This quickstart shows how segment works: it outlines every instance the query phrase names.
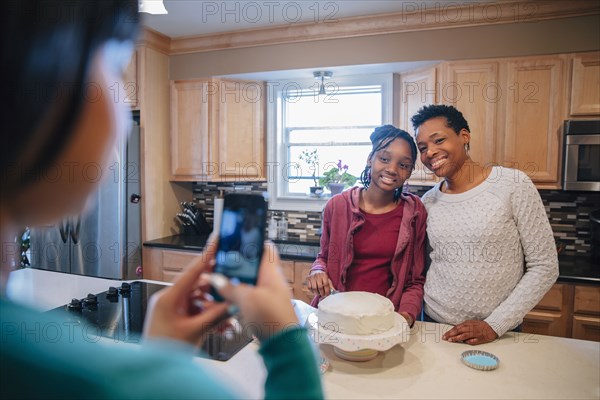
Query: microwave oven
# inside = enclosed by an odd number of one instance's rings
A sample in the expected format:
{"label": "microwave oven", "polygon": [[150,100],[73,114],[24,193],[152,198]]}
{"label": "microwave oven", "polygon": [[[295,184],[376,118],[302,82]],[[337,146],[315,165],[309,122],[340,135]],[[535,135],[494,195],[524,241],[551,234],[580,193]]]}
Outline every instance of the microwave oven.
{"label": "microwave oven", "polygon": [[564,146],[563,169],[563,190],[590,191],[600,191],[600,120],[566,120],[564,126]]}

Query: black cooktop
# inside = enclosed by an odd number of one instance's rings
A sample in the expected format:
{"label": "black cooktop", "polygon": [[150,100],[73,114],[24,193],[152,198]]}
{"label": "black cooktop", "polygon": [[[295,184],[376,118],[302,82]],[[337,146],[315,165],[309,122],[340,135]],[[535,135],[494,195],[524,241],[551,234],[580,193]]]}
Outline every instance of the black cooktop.
{"label": "black cooktop", "polygon": [[[85,334],[91,340],[97,339],[99,336],[129,343],[140,343],[148,302],[151,296],[167,286],[163,285],[136,281],[129,283],[122,283],[120,287],[110,287],[108,291],[96,294],[90,294],[84,299],[74,299],[68,304],[49,311],[47,313],[59,313],[81,326]],[[245,332],[238,333],[233,331],[228,331],[224,333],[214,332],[209,333],[198,356],[222,361],[226,361],[251,341],[252,337]]]}

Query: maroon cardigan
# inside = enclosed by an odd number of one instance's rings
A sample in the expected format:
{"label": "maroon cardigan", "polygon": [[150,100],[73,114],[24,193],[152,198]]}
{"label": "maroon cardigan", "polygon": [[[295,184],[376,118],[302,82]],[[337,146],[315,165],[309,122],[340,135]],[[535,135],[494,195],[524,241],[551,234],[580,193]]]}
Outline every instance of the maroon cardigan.
{"label": "maroon cardigan", "polygon": [[[386,295],[393,303],[396,311],[401,312],[406,312],[415,319],[420,314],[423,296],[425,253],[426,221],[427,215],[424,205],[417,196],[407,193],[401,195],[401,199],[404,203],[404,209],[395,252],[391,265],[391,270],[393,278],[392,284]],[[323,223],[320,244],[320,251],[310,271],[323,271],[327,273],[335,288],[340,291],[345,291],[346,274],[353,261],[354,254],[353,245],[354,234],[364,222],[364,218],[359,209],[359,196],[361,188],[355,187],[331,198],[323,211]],[[317,306],[320,299],[317,294],[310,305]]]}

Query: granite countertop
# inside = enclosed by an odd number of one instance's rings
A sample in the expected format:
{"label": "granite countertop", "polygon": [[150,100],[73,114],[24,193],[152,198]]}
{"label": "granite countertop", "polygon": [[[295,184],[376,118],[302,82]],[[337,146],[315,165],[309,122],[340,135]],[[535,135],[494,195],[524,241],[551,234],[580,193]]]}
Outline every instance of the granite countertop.
{"label": "granite countertop", "polygon": [[[282,259],[289,259],[310,261],[314,261],[319,250],[319,242],[314,240],[292,239],[281,240],[275,239],[273,241],[276,245]],[[149,241],[143,243],[144,246],[160,248],[177,249],[181,250],[202,251],[207,242],[208,236],[186,235],[173,235]]]}
{"label": "granite countertop", "polygon": [[143,243],[144,246],[153,247],[175,249],[198,251],[202,251],[208,239],[208,235],[173,235],[149,241]]}
{"label": "granite countertop", "polygon": [[577,255],[559,254],[559,281],[578,283],[589,283],[600,284],[600,265],[592,262],[589,254],[583,255]]}
{"label": "granite countertop", "polygon": [[[448,325],[417,321],[409,332],[406,342],[379,354],[373,360],[364,362],[349,362],[336,357],[331,344],[319,344],[320,355],[331,364],[322,376],[325,397],[329,399],[359,399],[372,398],[391,399],[406,398],[499,399],[539,399],[557,398],[598,399],[600,394],[598,379],[600,372],[600,348],[596,342],[540,335],[508,332],[499,339],[475,348],[463,343],[452,343],[441,340],[441,335],[449,329]],[[80,298],[89,293],[97,293],[113,285],[115,281],[26,268],[10,273],[7,292],[12,300],[33,305],[40,310],[47,310],[69,302],[72,297]],[[258,351],[258,343],[250,343],[228,361],[224,362],[195,357],[194,361],[248,398],[263,398],[266,369]],[[499,369],[484,372],[471,369],[461,363],[461,352],[474,349],[491,352],[501,360]],[[137,344],[101,337],[98,345],[136,348]]]}
{"label": "granite countertop", "polygon": [[[559,254],[559,276],[558,281],[565,282],[600,284],[600,265],[592,263],[589,254],[581,255]],[[277,247],[282,259],[288,259],[308,261],[314,261],[319,251],[319,241],[311,240],[290,238],[285,240],[277,239],[273,240]],[[208,236],[197,236],[176,235],[145,242],[143,246],[196,251],[201,251],[205,246]]]}

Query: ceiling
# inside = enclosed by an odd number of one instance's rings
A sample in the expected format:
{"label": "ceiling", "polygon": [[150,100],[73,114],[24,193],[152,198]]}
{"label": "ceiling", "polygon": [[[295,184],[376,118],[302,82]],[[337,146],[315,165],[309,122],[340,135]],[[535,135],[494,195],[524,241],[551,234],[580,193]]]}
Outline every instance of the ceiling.
{"label": "ceiling", "polygon": [[190,0],[164,0],[164,4],[169,14],[163,15],[142,14],[143,25],[172,38],[195,35],[201,35],[300,23],[335,21],[341,18],[397,12],[417,12],[425,8],[436,7],[441,10],[453,11],[453,9],[466,3],[484,3],[498,0],[462,0],[449,2],[437,0],[342,0],[335,1],[299,0],[293,1],[253,0],[230,0],[212,1]]}

